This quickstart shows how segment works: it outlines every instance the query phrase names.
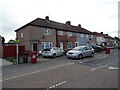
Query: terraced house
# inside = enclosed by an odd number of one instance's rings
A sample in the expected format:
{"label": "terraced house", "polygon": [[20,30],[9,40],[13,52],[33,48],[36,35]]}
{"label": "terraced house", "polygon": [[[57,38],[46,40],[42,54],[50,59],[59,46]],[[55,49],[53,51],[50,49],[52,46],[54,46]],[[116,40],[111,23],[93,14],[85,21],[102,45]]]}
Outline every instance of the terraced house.
{"label": "terraced house", "polygon": [[3,57],[3,49],[2,40],[2,36],[0,34],[0,58]]}
{"label": "terraced house", "polygon": [[107,34],[102,33],[104,32],[97,33],[99,32],[93,32],[94,36],[96,36],[96,44],[106,46],[114,46],[115,42],[115,41],[116,40]]}
{"label": "terraced house", "polygon": [[92,42],[91,41],[92,32],[89,31],[82,27],[81,27],[80,23],[78,26],[73,26],[70,21],[68,21],[65,23],[61,23],[49,20],[49,17],[47,16],[46,15],[45,19],[38,18],[27,24],[23,26],[16,30],[15,29],[16,33],[16,38],[20,40],[19,45],[24,45],[26,50],[29,51],[41,51],[43,49],[47,48],[56,47],[56,46],[61,48],[62,49],[71,49],[79,45],[88,45]]}

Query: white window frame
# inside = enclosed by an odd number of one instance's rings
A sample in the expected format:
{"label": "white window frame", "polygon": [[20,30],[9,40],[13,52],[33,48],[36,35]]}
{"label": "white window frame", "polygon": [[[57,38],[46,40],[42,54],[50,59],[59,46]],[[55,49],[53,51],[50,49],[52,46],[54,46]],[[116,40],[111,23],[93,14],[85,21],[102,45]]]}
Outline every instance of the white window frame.
{"label": "white window frame", "polygon": [[91,35],[91,38],[93,38],[93,35]]}
{"label": "white window frame", "polygon": [[[51,48],[53,47],[53,43],[51,42],[42,42],[42,49],[46,49],[46,47],[47,49],[46,44],[49,44],[49,48]],[[45,46],[43,46],[44,43]],[[50,46],[51,43],[51,47]]]}
{"label": "white window frame", "polygon": [[68,37],[72,36],[72,32],[67,32]]}
{"label": "white window frame", "polygon": [[[68,49],[70,49],[74,48],[73,47],[73,46],[72,42],[68,42],[67,44]],[[69,47],[68,45],[71,44],[72,44],[72,47],[70,48]]]}
{"label": "white window frame", "polygon": [[86,38],[89,38],[89,35],[86,34]]}
{"label": "white window frame", "polygon": [[21,33],[20,36],[22,39],[24,37],[23,33]]}
{"label": "white window frame", "polygon": [[63,42],[60,42],[60,49],[63,50],[64,46]]}
{"label": "white window frame", "polygon": [[44,28],[43,33],[45,35],[51,35],[51,29],[48,29]]}
{"label": "white window frame", "polygon": [[[80,46],[79,45],[79,43],[77,42],[75,42],[75,47]],[[77,46],[76,45],[77,43]]]}
{"label": "white window frame", "polygon": [[79,35],[82,37],[84,37],[84,34]]}
{"label": "white window frame", "polygon": [[64,36],[63,31],[58,31],[58,34],[63,36],[63,34]]}

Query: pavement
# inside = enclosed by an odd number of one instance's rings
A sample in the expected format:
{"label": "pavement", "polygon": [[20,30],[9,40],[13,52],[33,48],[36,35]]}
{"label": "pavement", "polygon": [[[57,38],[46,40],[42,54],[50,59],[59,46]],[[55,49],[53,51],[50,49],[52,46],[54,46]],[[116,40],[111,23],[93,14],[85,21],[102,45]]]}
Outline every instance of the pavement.
{"label": "pavement", "polygon": [[13,65],[13,63],[4,59],[0,58],[0,66],[4,66]]}

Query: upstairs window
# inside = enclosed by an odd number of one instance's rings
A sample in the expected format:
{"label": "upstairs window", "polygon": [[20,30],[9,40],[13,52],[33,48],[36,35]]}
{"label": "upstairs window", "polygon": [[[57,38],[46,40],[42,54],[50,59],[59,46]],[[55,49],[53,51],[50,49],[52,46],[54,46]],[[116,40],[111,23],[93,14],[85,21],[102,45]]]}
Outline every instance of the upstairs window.
{"label": "upstairs window", "polygon": [[89,35],[86,35],[86,38],[89,38]]}
{"label": "upstairs window", "polygon": [[82,35],[81,33],[81,37],[84,37],[83,33]]}
{"label": "upstairs window", "polygon": [[23,33],[22,34],[21,32],[20,37],[23,38]]}
{"label": "upstairs window", "polygon": [[43,31],[44,35],[50,35],[51,34],[51,30],[49,29],[44,29]]}
{"label": "upstairs window", "polygon": [[91,38],[93,38],[93,35],[91,35]]}
{"label": "upstairs window", "polygon": [[58,31],[59,36],[60,35],[63,35],[63,31]]}
{"label": "upstairs window", "polygon": [[72,36],[72,32],[67,32],[68,37]]}

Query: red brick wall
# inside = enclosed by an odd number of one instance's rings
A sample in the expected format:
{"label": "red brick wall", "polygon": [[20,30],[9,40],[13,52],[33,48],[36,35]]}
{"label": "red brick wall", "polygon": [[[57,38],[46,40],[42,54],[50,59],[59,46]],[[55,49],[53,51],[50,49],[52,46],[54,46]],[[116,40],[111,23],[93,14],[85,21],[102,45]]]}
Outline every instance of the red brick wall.
{"label": "red brick wall", "polygon": [[76,36],[72,36],[68,38],[67,35],[62,36],[58,35],[57,38],[58,41],[57,46],[59,47],[60,46],[60,42],[63,42],[64,44],[64,49],[67,49],[67,44],[68,42],[72,42],[73,48],[75,47],[75,43],[77,40],[76,41]]}

